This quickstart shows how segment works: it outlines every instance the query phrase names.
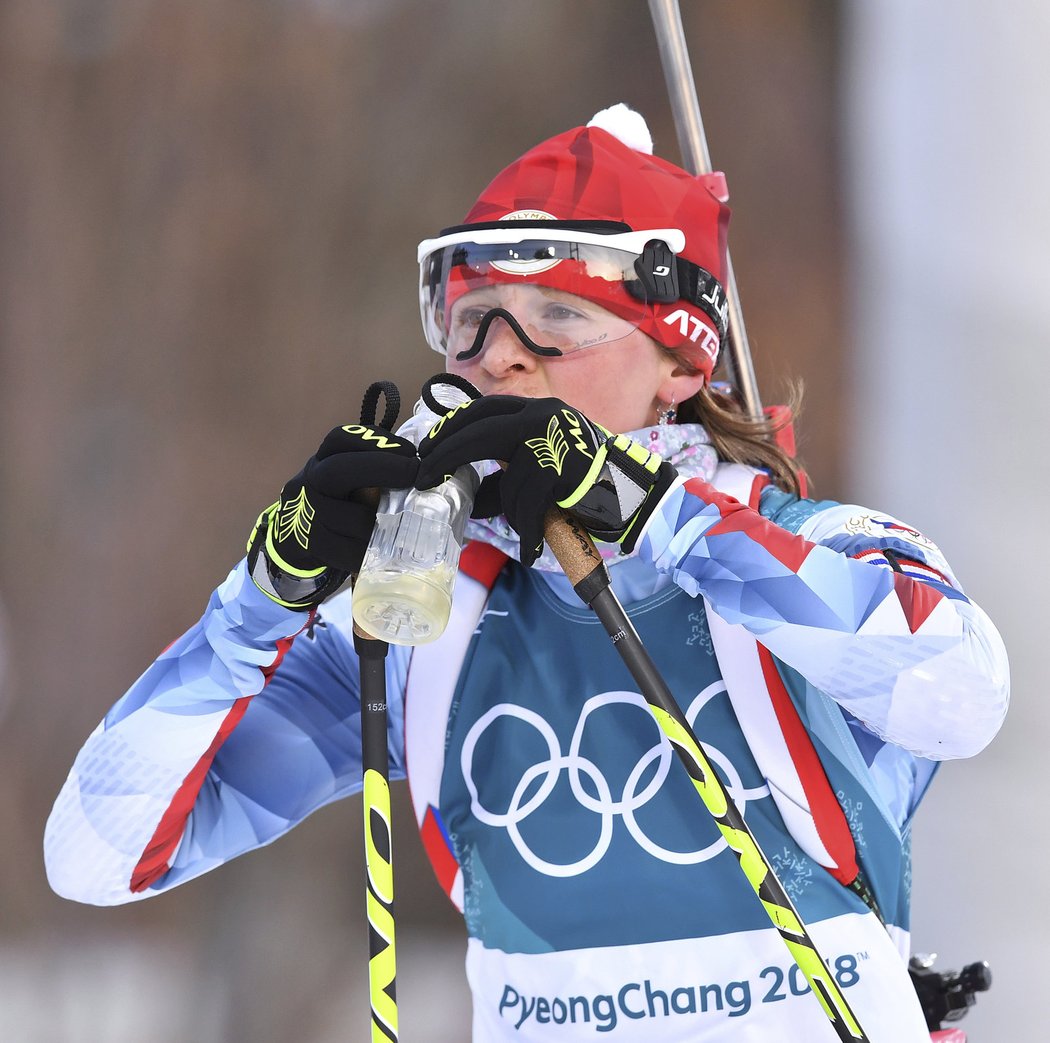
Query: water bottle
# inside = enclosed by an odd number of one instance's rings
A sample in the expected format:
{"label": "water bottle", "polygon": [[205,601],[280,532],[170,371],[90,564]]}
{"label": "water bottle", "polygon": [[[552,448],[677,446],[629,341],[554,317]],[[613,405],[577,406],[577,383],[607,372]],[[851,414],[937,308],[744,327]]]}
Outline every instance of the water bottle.
{"label": "water bottle", "polygon": [[[472,465],[464,465],[449,479],[431,490],[387,490],[382,494],[377,513],[377,520],[353,589],[352,612],[355,623],[370,636],[393,644],[418,645],[437,639],[447,626],[465,528],[480,480],[479,471]],[[412,416],[396,433],[418,444],[440,417],[421,399],[416,405]],[[464,403],[472,397],[453,385],[441,384],[433,396],[447,410]]]}

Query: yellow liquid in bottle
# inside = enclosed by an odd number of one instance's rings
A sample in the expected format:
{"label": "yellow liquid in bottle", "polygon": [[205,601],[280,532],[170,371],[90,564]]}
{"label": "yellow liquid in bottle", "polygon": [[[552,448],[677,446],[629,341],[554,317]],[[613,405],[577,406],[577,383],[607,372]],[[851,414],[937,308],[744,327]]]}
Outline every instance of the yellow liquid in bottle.
{"label": "yellow liquid in bottle", "polygon": [[422,644],[435,639],[443,632],[447,624],[451,606],[450,589],[451,569],[439,567],[421,573],[411,574],[383,571],[362,575],[353,591],[353,618],[360,628],[373,637],[393,644],[408,645]]}

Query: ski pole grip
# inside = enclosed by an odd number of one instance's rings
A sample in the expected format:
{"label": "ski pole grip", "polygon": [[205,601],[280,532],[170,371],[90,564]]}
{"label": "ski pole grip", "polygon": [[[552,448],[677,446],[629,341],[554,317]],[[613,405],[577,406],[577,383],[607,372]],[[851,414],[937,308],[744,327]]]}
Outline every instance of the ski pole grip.
{"label": "ski pole grip", "polygon": [[608,571],[589,534],[576,519],[560,509],[553,507],[547,511],[544,521],[544,538],[579,596],[589,607],[597,595],[609,585]]}

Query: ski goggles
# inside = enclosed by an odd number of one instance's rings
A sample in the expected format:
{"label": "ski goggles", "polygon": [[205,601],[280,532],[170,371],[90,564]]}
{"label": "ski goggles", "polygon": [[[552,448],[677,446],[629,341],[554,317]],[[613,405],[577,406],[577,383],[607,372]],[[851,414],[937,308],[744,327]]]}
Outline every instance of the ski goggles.
{"label": "ski goggles", "polygon": [[463,361],[479,354],[495,316],[505,319],[529,348],[539,355],[557,356],[617,341],[653,323],[653,302],[678,299],[678,254],[686,245],[681,229],[631,230],[616,222],[508,222],[455,227],[419,244],[421,318],[427,342],[435,351]]}

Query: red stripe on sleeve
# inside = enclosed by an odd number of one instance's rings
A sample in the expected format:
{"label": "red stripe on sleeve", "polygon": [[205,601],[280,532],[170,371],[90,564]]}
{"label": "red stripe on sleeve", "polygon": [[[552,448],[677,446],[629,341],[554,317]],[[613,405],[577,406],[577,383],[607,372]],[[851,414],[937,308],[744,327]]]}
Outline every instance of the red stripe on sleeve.
{"label": "red stripe on sleeve", "polygon": [[843,810],[832,789],[823,766],[779,673],[769,650],[759,643],[758,650],[764,679],[785,740],[803,786],[818,836],[835,863],[835,867],[825,867],[837,880],[848,886],[858,875],[855,843]]}
{"label": "red stripe on sleeve", "polygon": [[901,573],[894,572],[893,577],[896,594],[901,604],[911,633],[915,633],[943,598],[943,594],[930,585]]}
{"label": "red stripe on sleeve", "polygon": [[[217,752],[243,717],[252,696],[245,696],[235,700],[208,748],[199,759],[178,788],[132,873],[130,884],[131,893],[142,892],[170,869],[170,859],[184,832],[186,822]],[[276,644],[277,653],[272,663],[262,669],[265,687],[285,656],[296,635],[278,640]],[[311,610],[306,623],[299,633],[308,626],[315,613]]]}
{"label": "red stripe on sleeve", "polygon": [[694,478],[685,483],[684,488],[687,492],[717,509],[722,518],[708,529],[706,535],[710,537],[731,532],[744,533],[786,567],[796,573],[815,545],[801,537],[793,535],[786,530],[772,523],[734,498],[720,492],[702,479]]}
{"label": "red stripe on sleeve", "polygon": [[272,663],[261,669],[264,679],[264,686],[268,683],[292,645],[295,638],[310,626],[316,616],[316,609],[312,609],[309,613],[306,624],[294,635],[280,639],[276,643],[276,655]]}
{"label": "red stripe on sleeve", "polygon": [[243,697],[236,700],[227,714],[211,744],[187,775],[161,819],[153,836],[143,852],[131,878],[130,890],[135,893],[141,892],[170,869],[169,860],[183,834],[186,821],[217,751],[244,715],[251,697]]}

